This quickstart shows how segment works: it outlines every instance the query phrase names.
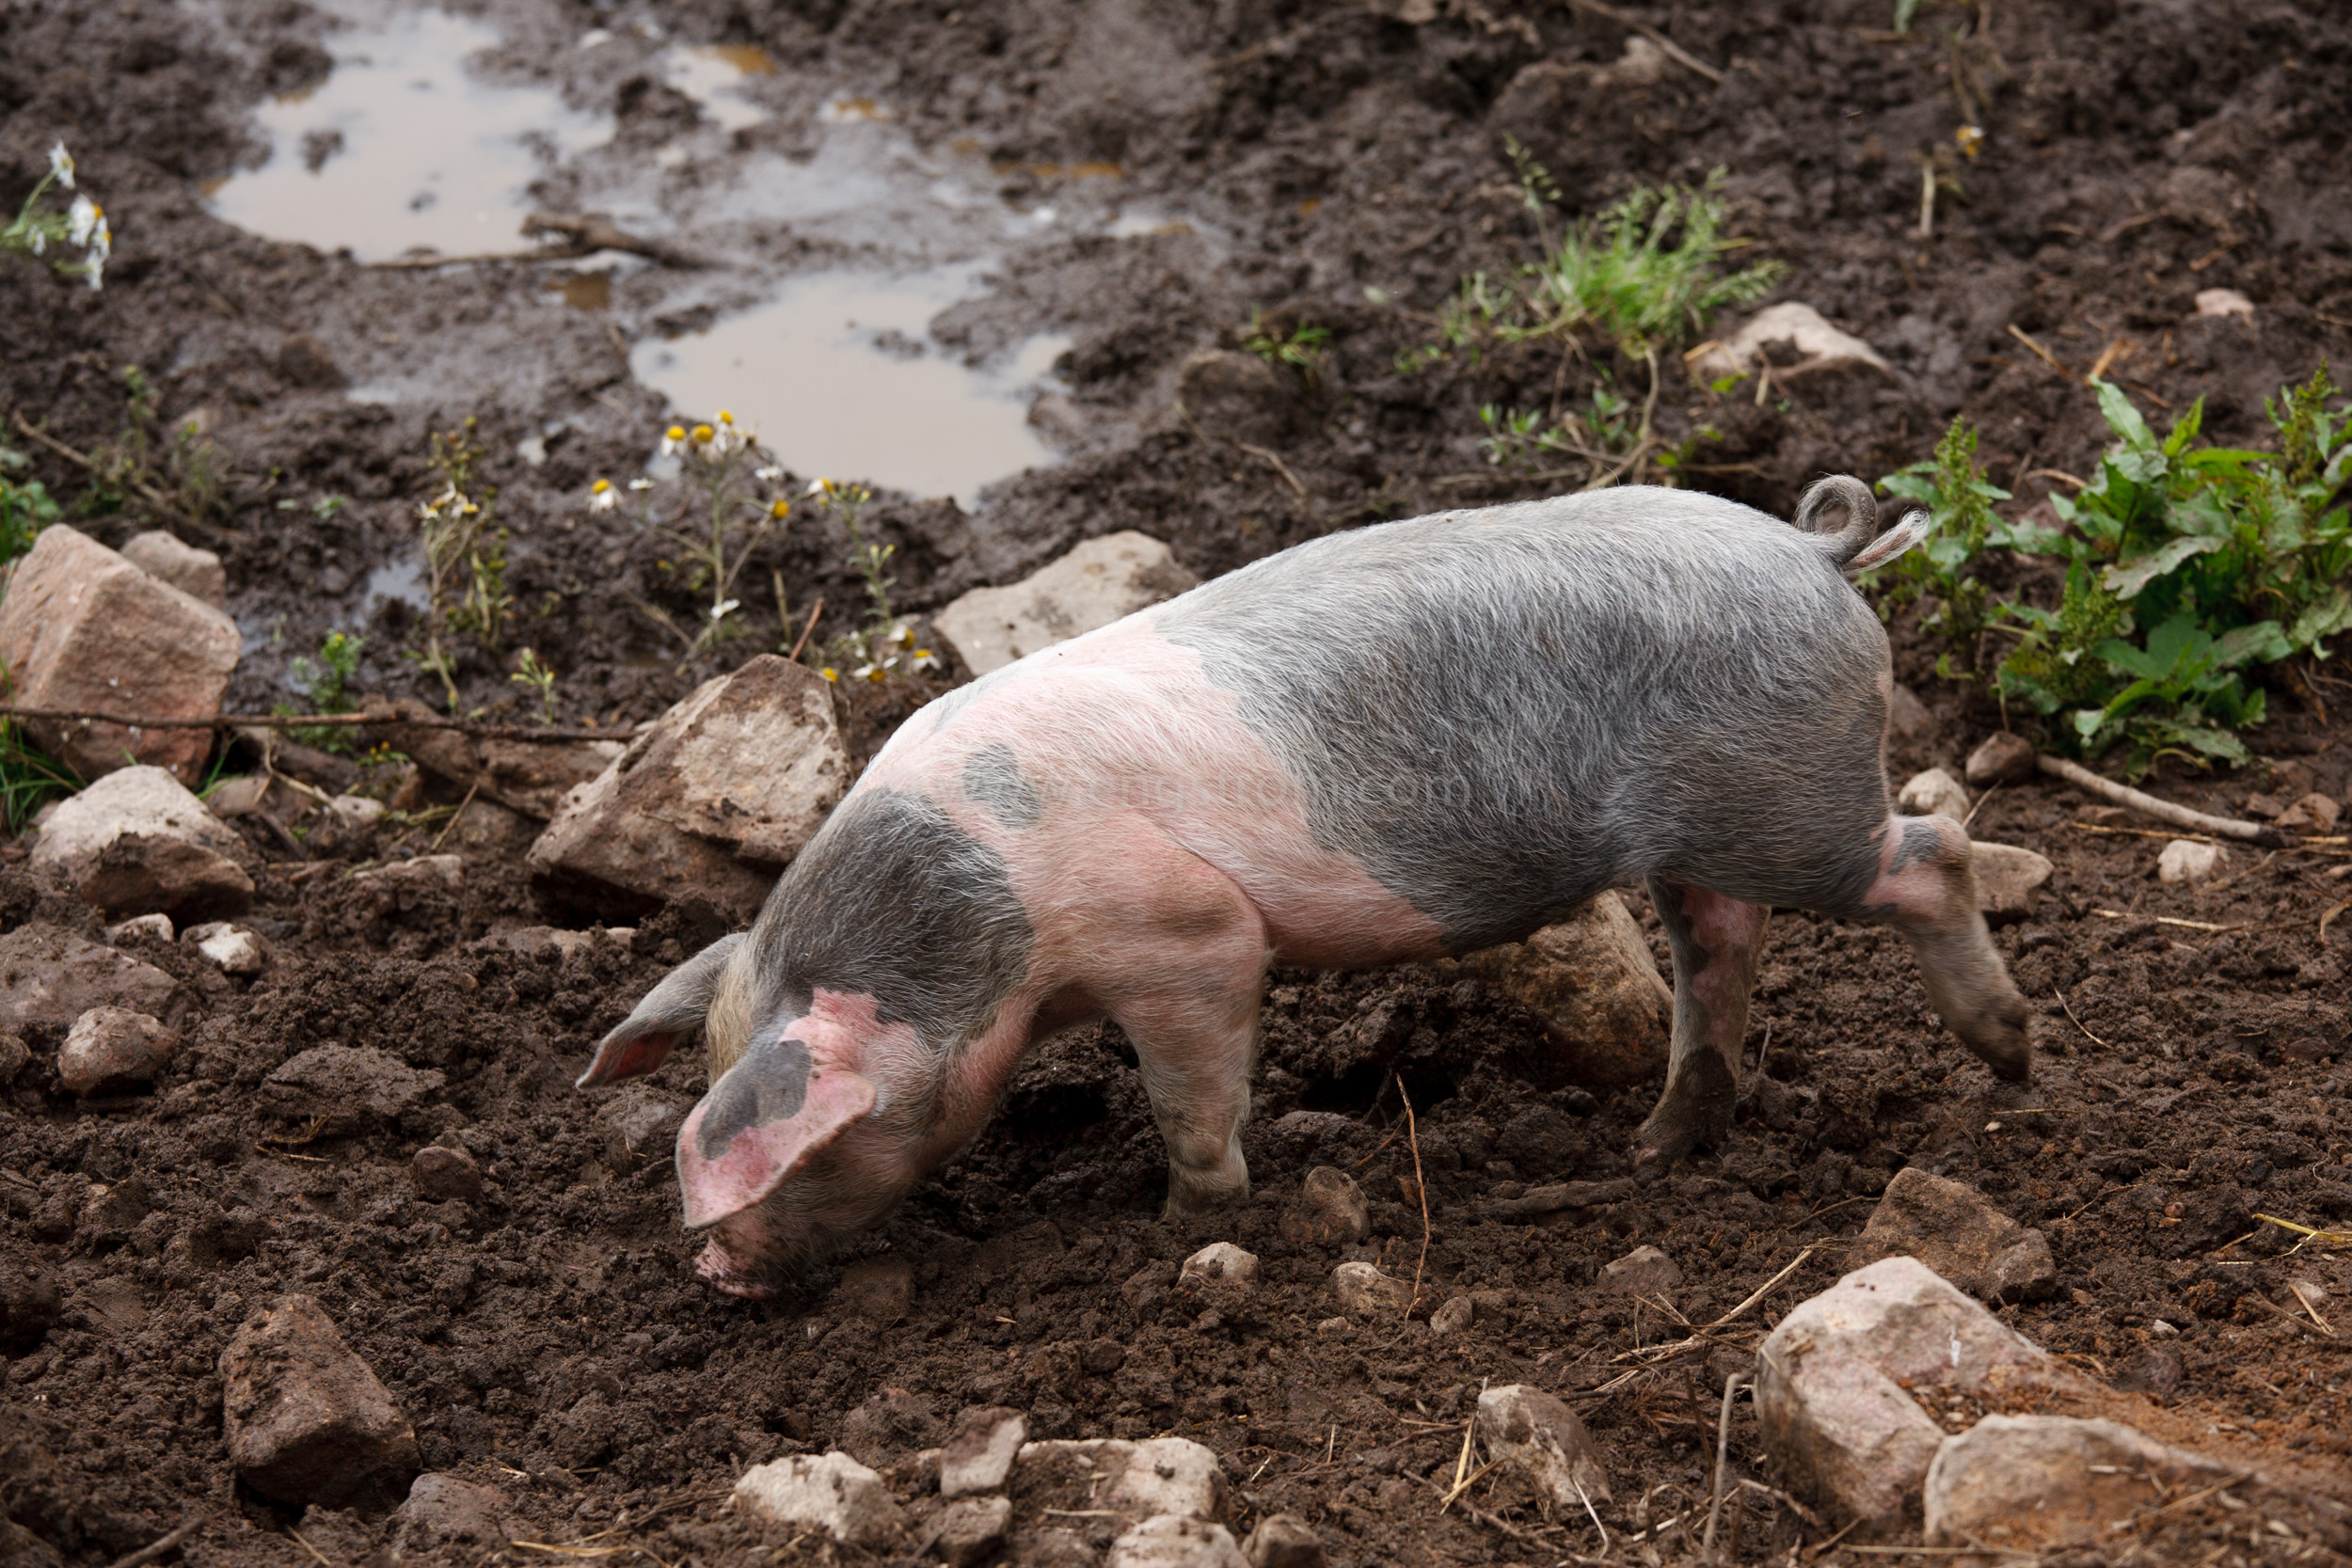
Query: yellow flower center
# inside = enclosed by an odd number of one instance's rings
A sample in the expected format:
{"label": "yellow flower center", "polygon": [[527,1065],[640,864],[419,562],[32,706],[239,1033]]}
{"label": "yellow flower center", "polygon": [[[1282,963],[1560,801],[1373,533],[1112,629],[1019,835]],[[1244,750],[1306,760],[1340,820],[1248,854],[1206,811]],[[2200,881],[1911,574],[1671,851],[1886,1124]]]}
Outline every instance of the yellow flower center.
{"label": "yellow flower center", "polygon": [[692,438],[696,444],[707,444],[714,438],[715,431],[711,425],[705,423],[693,427]]}
{"label": "yellow flower center", "polygon": [[681,426],[673,425],[665,433],[665,438],[673,442],[685,440],[688,432]]}
{"label": "yellow flower center", "polygon": [[592,494],[601,495],[611,491],[612,487],[610,481],[602,478],[596,480],[592,487]]}
{"label": "yellow flower center", "polygon": [[787,516],[790,510],[790,505],[788,501],[784,499],[778,499],[771,504],[771,515],[772,518],[780,520]]}

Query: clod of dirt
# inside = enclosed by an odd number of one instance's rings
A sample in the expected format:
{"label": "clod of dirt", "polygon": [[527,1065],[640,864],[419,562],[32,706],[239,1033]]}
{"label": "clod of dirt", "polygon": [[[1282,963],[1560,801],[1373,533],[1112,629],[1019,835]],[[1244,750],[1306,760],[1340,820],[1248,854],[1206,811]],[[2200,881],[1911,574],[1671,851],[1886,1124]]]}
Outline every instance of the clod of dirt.
{"label": "clod of dirt", "polygon": [[1571,1082],[1595,1086],[1617,1086],[1642,1082],[1663,1067],[1670,1033],[1673,999],[1641,930],[1613,892],[1605,891],[1560,923],[1538,931],[1522,943],[1506,944],[1467,957],[1462,965],[1538,1017]]}
{"label": "clod of dirt", "polygon": [[1235,440],[1266,443],[1280,439],[1301,412],[1301,401],[1295,380],[1287,380],[1258,356],[1220,349],[1196,351],[1179,369],[1176,393],[1184,412],[1202,431]]}
{"label": "clod of dirt", "polygon": [[1898,793],[1897,805],[1901,812],[1916,816],[1940,815],[1963,822],[1968,815],[1969,798],[1963,786],[1942,768],[1931,768],[1910,777]]}
{"label": "clod of dirt", "polygon": [[1653,1245],[1645,1244],[1604,1265],[1599,1274],[1605,1288],[1629,1295],[1657,1296],[1682,1283],[1682,1271],[1666,1253]]}
{"label": "clod of dirt", "polygon": [[181,938],[228,976],[248,978],[261,973],[267,965],[267,945],[253,932],[226,922],[212,922],[190,927]]}
{"label": "clod of dirt", "polygon": [[1349,1174],[1329,1165],[1312,1167],[1304,1178],[1299,1200],[1281,1216],[1280,1228],[1284,1239],[1295,1245],[1328,1246],[1361,1242],[1371,1231],[1367,1203],[1359,1186]]}
{"label": "clod of dirt", "polygon": [[162,971],[56,927],[29,925],[0,937],[0,1031],[19,1034],[43,1025],[64,1028],[94,1006],[119,1006],[173,1022],[181,995],[177,981]]}
{"label": "clod of dirt", "polygon": [[924,1560],[945,1561],[951,1568],[971,1568],[992,1557],[1003,1545],[1012,1514],[1011,1500],[999,1497],[967,1497],[949,1505],[930,1522],[916,1546]]}
{"label": "clod of dirt", "polygon": [[2036,771],[2035,754],[2031,743],[2021,736],[2005,730],[1989,736],[1969,754],[1964,770],[1967,784],[1980,790],[1994,784],[2014,785],[2033,777]]}
{"label": "clod of dirt", "polygon": [[1911,1256],[1969,1293],[1997,1304],[2043,1299],[2057,1290],[2057,1268],[2042,1231],[2026,1228],[1995,1208],[1977,1190],[1914,1165],[1899,1171],[1890,1181],[1856,1243],[1851,1261],[1858,1265],[1891,1256]]}
{"label": "clod of dirt", "polygon": [[408,1164],[411,1184],[421,1197],[437,1202],[455,1200],[470,1203],[479,1202],[484,1193],[484,1178],[473,1157],[462,1148],[432,1145],[419,1149]]}
{"label": "clod of dirt", "polygon": [[939,1441],[940,1422],[932,1403],[921,1395],[901,1387],[883,1387],[844,1418],[840,1431],[840,1446],[858,1460],[876,1465],[884,1465],[903,1453],[928,1448]]}
{"label": "clod of dirt", "polygon": [[845,1269],[832,1299],[833,1308],[846,1315],[860,1317],[878,1327],[887,1327],[906,1316],[913,1294],[913,1271],[904,1258],[887,1257],[853,1264]]}
{"label": "clod of dirt", "polygon": [[312,1297],[296,1294],[283,1297],[242,1324],[220,1357],[225,1435],[231,1460],[244,1481],[263,1497],[296,1505],[382,1507],[404,1496],[421,1464],[412,1427],[372,1370],[345,1346],[334,1324]]}
{"label": "clod of dirt", "polygon": [[407,909],[420,895],[457,893],[465,884],[463,857],[455,854],[430,854],[366,868],[353,874],[351,880],[355,885],[369,888]]}
{"label": "clod of dirt", "polygon": [[1926,1540],[1932,1544],[1987,1544],[2013,1551],[2101,1544],[2113,1522],[2244,1472],[2238,1468],[2159,1443],[2117,1421],[2037,1415],[1990,1416],[1943,1443],[1926,1476],[1923,1499]]}
{"label": "clod of dirt", "polygon": [[757,910],[781,865],[789,862],[809,840],[848,783],[849,764],[836,724],[831,689],[816,672],[775,656],[760,656],[728,675],[714,677],[671,709],[591,784],[572,792],[528,856],[532,872],[557,896],[610,912],[616,908],[644,911],[690,894],[745,920]]}
{"label": "clod of dirt", "polygon": [[1996,923],[2030,917],[2037,906],[2042,893],[2054,872],[2053,863],[2040,853],[2018,847],[1978,841],[1971,846],[1971,858],[1978,883],[1979,908],[1988,919]]}
{"label": "clod of dirt", "polygon": [[1898,682],[1891,687],[1888,701],[1888,728],[1895,736],[1915,746],[1924,746],[1933,738],[1940,727],[1937,719],[1910,687]]}
{"label": "clod of dirt", "polygon": [[616,1173],[628,1174],[652,1160],[667,1157],[690,1106],[682,1101],[639,1084],[629,1084],[596,1113],[596,1120],[601,1131],[600,1154],[606,1165]]}
{"label": "clod of dirt", "polygon": [[506,1497],[497,1489],[444,1474],[427,1473],[417,1476],[405,1499],[389,1518],[394,1557],[406,1557],[454,1544],[487,1548],[503,1548],[511,1534]]}
{"label": "clod of dirt", "polygon": [[1107,1561],[1110,1568],[1247,1568],[1247,1560],[1231,1534],[1223,1526],[1175,1513],[1150,1517],[1113,1541]]}
{"label": "clod of dirt", "polygon": [[1466,1332],[1473,1323],[1475,1316],[1474,1303],[1469,1295],[1457,1295],[1445,1302],[1433,1312],[1430,1319],[1430,1327],[1433,1338],[1445,1338]]}
{"label": "clod of dirt", "polygon": [[496,802],[544,822],[553,816],[569,790],[594,780],[625,752],[620,739],[544,743],[494,738],[475,739],[443,726],[418,721],[437,717],[425,704],[405,698],[392,705],[392,720],[370,722],[372,736],[414,759],[419,766],[461,790],[475,791]]}
{"label": "clod of dirt", "polygon": [[2227,866],[2231,858],[2227,849],[2221,845],[2186,840],[2172,840],[2166,844],[2158,855],[2157,869],[2159,881],[2165,885],[2193,885],[2212,879]]}
{"label": "clod of dirt", "polygon": [[346,386],[346,378],[328,349],[315,337],[308,333],[294,333],[282,340],[276,356],[276,368],[279,376],[294,387],[314,390],[335,390]]}
{"label": "clod of dirt", "polygon": [[1286,1513],[1271,1514],[1261,1520],[1243,1544],[1243,1554],[1251,1568],[1323,1568],[1325,1555],[1322,1541],[1311,1525],[1299,1515]]}
{"label": "clod of dirt", "polygon": [[45,1270],[13,1265],[0,1271],[0,1349],[15,1355],[40,1340],[56,1322],[62,1310],[61,1294],[55,1277]]}
{"label": "clod of dirt", "polygon": [[1485,1390],[1478,1398],[1476,1429],[1489,1454],[1517,1466],[1563,1507],[1582,1508],[1584,1498],[1604,1502],[1611,1497],[1605,1469],[1585,1428],[1574,1412],[1554,1395],[1531,1386],[1512,1385]]}
{"label": "clod of dirt", "polygon": [[1095,629],[1191,589],[1199,579],[1175,562],[1167,544],[1135,531],[1122,531],[1089,540],[1016,584],[970,590],[932,618],[941,637],[976,675],[987,673],[1039,650]]}
{"label": "clod of dirt", "polygon": [[123,768],[57,804],[44,824],[29,863],[37,874],[63,879],[102,913],[116,919],[161,911],[178,918],[244,911],[252,898],[255,883],[236,860],[245,850],[238,834],[215,816],[170,771],[155,766]]}
{"label": "clod of dirt", "polygon": [[121,556],[152,577],[217,610],[225,610],[227,590],[225,571],[218,554],[187,545],[167,531],[154,530],[135,534],[121,546]]}
{"label": "clod of dirt", "polygon": [[1413,1296],[1410,1282],[1383,1274],[1370,1262],[1352,1260],[1339,1264],[1332,1274],[1332,1291],[1343,1309],[1355,1318],[1402,1318]]}
{"label": "clod of dirt", "polygon": [[1028,1437],[1025,1418],[1021,1412],[1002,1405],[967,1408],[959,1416],[953,1431],[938,1454],[939,1495],[950,1498],[975,1494],[998,1492],[1004,1487],[1017,1455]]}
{"label": "clod of dirt", "polygon": [[[227,614],[167,584],[67,525],[43,529],[30,552],[18,563],[0,610],[0,661],[12,674],[11,699],[27,706],[106,711],[167,718],[207,718],[216,716],[242,647],[242,635]],[[145,727],[135,732],[116,724],[26,719],[25,728],[41,747],[91,780],[125,766],[125,758],[167,768],[184,784],[195,784],[213,740],[205,729]]]}
{"label": "clod of dirt", "polygon": [[31,1052],[23,1039],[15,1035],[0,1035],[0,1088],[8,1085],[30,1060]]}
{"label": "clod of dirt", "polygon": [[1898,1256],[1858,1270],[1790,1311],[1758,1350],[1755,1396],[1759,1432],[1768,1455],[1797,1486],[1872,1529],[1896,1528],[1918,1515],[1920,1487],[1947,1433],[1911,1390],[1977,1399],[2026,1388],[2074,1388],[2078,1380],[1917,1259]]}
{"label": "clod of dirt", "polygon": [[792,1455],[751,1468],[733,1488],[737,1506],[759,1519],[795,1530],[820,1529],[840,1543],[871,1550],[889,1550],[900,1544],[906,1532],[907,1518],[879,1475],[845,1453],[834,1451],[818,1456]]}
{"label": "clod of dirt", "polygon": [[[118,1183],[92,1183],[76,1223],[77,1239],[100,1249],[119,1245],[152,1211],[151,1196],[143,1178],[134,1175]],[[136,1307],[137,1288],[132,1281],[103,1279],[92,1291],[93,1297],[126,1291],[128,1300]],[[135,1311],[125,1315],[144,1320],[144,1307],[139,1306]]]}
{"label": "clod of dirt", "polygon": [[378,1049],[330,1045],[305,1051],[276,1069],[260,1087],[262,1108],[279,1116],[319,1120],[322,1132],[351,1132],[370,1122],[391,1122],[442,1088],[445,1076],[437,1070],[414,1069]]}
{"label": "clod of dirt", "polygon": [[119,1089],[149,1083],[175,1054],[179,1042],[176,1033],[154,1017],[121,1007],[103,1006],[85,1012],[71,1028],[57,1056],[57,1071],[62,1085],[72,1093],[87,1096],[107,1088]]}

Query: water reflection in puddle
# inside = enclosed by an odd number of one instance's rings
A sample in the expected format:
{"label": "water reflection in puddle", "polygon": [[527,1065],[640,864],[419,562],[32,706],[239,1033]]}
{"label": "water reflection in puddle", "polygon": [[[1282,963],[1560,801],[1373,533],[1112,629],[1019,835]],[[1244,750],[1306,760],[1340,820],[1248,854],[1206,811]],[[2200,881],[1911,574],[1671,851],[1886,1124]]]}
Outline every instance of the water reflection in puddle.
{"label": "water reflection in puddle", "polygon": [[1054,333],[1031,337],[999,368],[976,371],[942,352],[927,336],[930,319],[971,293],[977,267],[957,265],[898,277],[833,271],[790,279],[774,300],[684,338],[641,343],[630,358],[635,377],[697,418],[725,407],[755,432],[785,465],[799,472],[857,478],[927,496],[953,496],[968,509],[982,485],[1054,457],[1026,422],[1025,403],[1070,341]]}
{"label": "water reflection in puddle", "polygon": [[391,11],[370,25],[329,37],[336,69],[316,89],[274,100],[256,112],[272,150],[261,167],[234,174],[212,194],[214,214],[252,232],[331,250],[346,246],[362,261],[389,260],[421,248],[451,255],[518,249],[518,225],[532,209],[527,187],[559,157],[599,145],[611,137],[610,119],[569,108],[549,87],[490,85],[472,76],[464,62],[501,41],[497,31],[484,23],[434,10]]}

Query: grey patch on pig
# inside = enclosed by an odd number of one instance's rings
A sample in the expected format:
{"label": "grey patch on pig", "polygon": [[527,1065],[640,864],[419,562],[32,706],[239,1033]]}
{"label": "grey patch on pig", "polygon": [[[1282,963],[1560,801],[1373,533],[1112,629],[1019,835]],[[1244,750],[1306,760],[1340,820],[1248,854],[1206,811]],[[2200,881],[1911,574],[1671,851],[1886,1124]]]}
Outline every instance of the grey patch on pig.
{"label": "grey patch on pig", "polygon": [[956,826],[937,803],[920,795],[879,786],[853,791],[782,876],[752,930],[755,1038],[772,1038],[792,1020],[807,1013],[816,989],[874,997],[880,1023],[909,1022],[929,1048],[952,1053],[982,1032],[1025,974],[1034,935],[1003,857]]}
{"label": "grey patch on pig", "polygon": [[1611,884],[1663,872],[1744,901],[1855,914],[1878,870],[1876,838],[1890,811],[1880,758],[1889,645],[1875,614],[1838,573],[1860,530],[1814,534],[1718,497],[1631,486],[1467,513],[1440,514],[1327,537],[1256,562],[1147,613],[1164,637],[1200,656],[1212,682],[1235,695],[1242,719],[1300,784],[1317,843],[1356,858],[1375,879],[1438,922],[1452,951],[1523,938]]}
{"label": "grey patch on pig", "polygon": [[733,1070],[728,1071],[709,1092],[696,1139],[698,1153],[707,1162],[723,1158],[741,1132],[796,1116],[804,1102],[812,1066],[810,1052],[802,1039],[770,1037],[754,1042]]}
{"label": "grey patch on pig", "polygon": [[967,798],[987,807],[1002,825],[1015,830],[1033,827],[1042,814],[1043,800],[1036,788],[1024,777],[1012,747],[1001,741],[984,745],[970,755],[961,773],[961,788]]}

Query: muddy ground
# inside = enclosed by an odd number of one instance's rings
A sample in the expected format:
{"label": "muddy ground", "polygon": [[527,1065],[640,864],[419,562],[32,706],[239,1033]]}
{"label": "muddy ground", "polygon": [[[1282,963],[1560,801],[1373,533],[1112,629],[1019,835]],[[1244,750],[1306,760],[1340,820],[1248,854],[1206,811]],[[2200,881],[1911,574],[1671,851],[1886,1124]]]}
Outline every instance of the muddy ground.
{"label": "muddy ground", "polygon": [[[512,840],[477,843],[463,895],[388,910],[272,839],[253,924],[275,950],[261,979],[230,982],[176,947],[139,952],[188,982],[187,1051],[149,1094],[80,1103],[57,1087],[45,1037],[0,1107],[0,1266],[56,1276],[64,1316],[37,1341],[0,1346],[0,1497],[68,1562],[106,1562],[193,1517],[195,1563],[358,1561],[385,1544],[378,1518],[290,1514],[238,1489],[224,1456],[216,1355],[248,1311],[286,1290],[317,1296],[416,1421],[425,1463],[504,1491],[520,1540],[626,1544],[669,1563],[768,1560],[719,1500],[743,1464],[840,1445],[915,1484],[913,1459],[966,1403],[1020,1404],[1035,1435],[1184,1433],[1219,1451],[1248,1521],[1285,1509],[1316,1522],[1335,1561],[1556,1561],[1600,1541],[1503,1486],[1438,1515],[1433,1488],[1481,1382],[1534,1381],[1576,1402],[1608,1459],[1618,1554],[1691,1555],[1687,1530],[1623,1543],[1701,1495],[1724,1349],[1592,1393],[1668,1328],[1595,1286],[1597,1266],[1646,1242],[1681,1265],[1676,1308],[1703,1323],[1812,1248],[1754,1325],[1830,1282],[1889,1175],[1908,1162],[1971,1182],[2052,1241],[2058,1293],[2003,1314],[2051,1350],[2161,1404],[2174,1434],[2342,1492],[2349,1487],[2344,1343],[2284,1321],[2290,1276],[2352,1292],[2352,1265],[2309,1250],[2286,1264],[2256,1212],[2318,1224],[2352,1212],[2344,934],[2323,948],[2319,919],[2348,892],[2342,851],[2250,855],[2204,891],[2158,888],[2153,838],[2085,832],[2086,801],[2041,782],[1996,792],[1972,831],[2048,854],[2058,872],[2038,916],[1996,934],[2036,1007],[2043,1069],[2030,1087],[1999,1086],[1937,1026],[1897,940],[1791,912],[1775,918],[1749,1040],[1762,1065],[1731,1143],[1624,1200],[1549,1227],[1481,1220],[1473,1206],[1518,1182],[1617,1177],[1656,1085],[1599,1095],[1555,1081],[1533,1022],[1449,969],[1278,977],[1266,1005],[1249,1207],[1214,1224],[1162,1224],[1163,1151],[1116,1036],[1065,1036],[1025,1067],[984,1139],[799,1299],[750,1307],[697,1286],[664,1162],[620,1169],[570,1081],[594,1039],[711,929],[684,910],[560,960],[485,946],[491,933],[547,921]],[[1049,7],[1007,0],[751,3],[660,8],[673,37],[757,47],[808,79],[886,99],[921,145],[972,142],[1027,200],[1086,161],[1117,165],[1122,191],[1190,214],[1190,230],[1026,249],[937,332],[977,353],[1045,327],[1074,339],[1041,420],[1066,460],[1002,483],[977,507],[888,494],[874,512],[914,611],[1120,527],[1155,533],[1204,577],[1335,527],[1546,490],[1493,472],[1476,450],[1478,404],[1582,398],[1601,372],[1639,386],[1640,361],[1530,353],[1406,376],[1395,366],[1460,275],[1512,267],[1533,241],[1500,145],[1507,132],[1546,160],[1579,215],[1643,182],[1724,174],[1739,230],[1791,268],[1779,297],[1805,300],[1883,349],[1898,373],[1710,397],[1667,358],[1658,423],[1692,446],[1684,481],[1784,513],[1809,476],[1912,462],[1964,410],[2021,507],[2095,462],[2102,434],[2090,395],[2010,334],[2028,333],[2076,375],[2102,354],[2144,407],[2205,403],[2216,439],[2258,441],[2264,395],[2352,345],[2351,26],[2323,4],[1934,5],[1899,37],[1887,3],[1657,5],[1638,12],[1712,70],[1594,80],[1627,53],[1626,28],[1581,8],[1514,4]],[[628,340],[659,327],[660,291],[624,278],[597,309],[550,309],[548,267],[389,272],[245,234],[206,214],[202,191],[253,155],[251,106],[323,74],[327,20],[297,0],[167,7],[28,3],[0,8],[0,201],[13,205],[61,135],[116,220],[118,255],[103,294],[0,266],[0,404],[86,451],[122,428],[121,365],[148,367],[168,419],[199,414],[229,477],[224,514],[173,526],[223,555],[248,652],[231,704],[287,702],[286,659],[338,626],[368,633],[367,689],[435,698],[412,664],[413,612],[364,591],[367,573],[410,555],[428,430],[478,416],[512,534],[512,581],[570,722],[641,721],[765,643],[733,642],[684,668],[633,600],[692,611],[648,538],[584,510],[588,480],[637,471],[665,409],[628,374]],[[1336,1254],[1284,1243],[1273,1222],[1311,1164],[1351,1165],[1375,1199],[1373,1257],[1409,1274],[1422,1255],[1395,1084],[1415,1101],[1431,1205],[1425,1268],[1443,1292],[1488,1291],[1466,1338],[1438,1347],[1421,1323],[1321,1331]],[[252,1086],[293,1053],[326,1041],[377,1047],[447,1074],[446,1090],[396,1122],[310,1140],[256,1109]],[[1175,413],[1175,371],[1195,349],[1237,346],[1252,308],[1333,334],[1320,372],[1275,404]],[[2215,810],[2282,785],[2352,796],[2344,725],[2279,692],[2252,769],[2214,779],[2160,769],[2153,788]],[[566,38],[653,8],[490,3],[519,72],[635,121],[694,109],[559,63]],[[1889,767],[1956,766],[1998,716],[1932,676],[1931,650],[1897,621],[1898,668],[1936,719]],[[1255,1311],[1213,1322],[1156,1291],[1154,1271],[1219,1238],[1265,1259]],[[2185,1514],[2143,1550],[2158,1560],[2287,1560],[2307,1542],[2219,1509]],[[805,523],[750,574],[854,603],[839,535]],[[491,1181],[481,1203],[421,1201],[405,1160],[434,1138],[473,1149]],[[1751,1493],[1731,1550],[1760,1562],[1825,1534]],[[1920,171],[1971,120],[1988,138],[1918,239]],[[93,918],[0,863],[0,918],[96,929]],[[848,699],[861,750],[937,687],[898,686]],[[496,711],[521,702],[499,659],[471,655],[467,700]],[[111,544],[155,521],[134,508],[78,523]],[[2213,286],[2254,300],[2252,321],[2192,313]],[[67,498],[86,477],[44,447],[36,472]],[[788,141],[811,123],[813,97],[753,135]],[[691,1058],[654,1080],[681,1102],[700,1092]],[[1754,1418],[1740,1407],[1730,1451],[1756,1474]],[[144,1199],[86,1212],[91,1183]],[[516,445],[559,420],[536,466]]]}

